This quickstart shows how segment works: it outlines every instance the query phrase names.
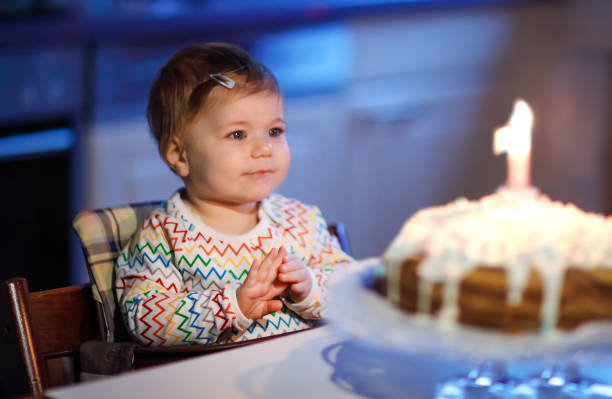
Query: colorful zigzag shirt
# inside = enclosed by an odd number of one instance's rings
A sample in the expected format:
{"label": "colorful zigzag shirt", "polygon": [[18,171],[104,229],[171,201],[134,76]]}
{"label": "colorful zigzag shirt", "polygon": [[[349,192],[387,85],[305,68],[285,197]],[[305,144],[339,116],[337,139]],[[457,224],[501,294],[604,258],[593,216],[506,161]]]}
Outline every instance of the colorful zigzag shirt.
{"label": "colorful zigzag shirt", "polygon": [[[124,321],[134,339],[146,345],[178,345],[240,341],[310,328],[326,308],[326,283],[338,263],[350,261],[350,257],[342,252],[336,239],[328,233],[326,223],[317,207],[305,205],[295,200],[274,194],[261,202],[258,210],[259,222],[250,232],[236,236],[226,235],[215,231],[194,214],[182,200],[179,191],[149,215],[130,242],[121,252],[116,265],[116,291]],[[243,283],[254,260],[262,260],[269,251],[282,246],[312,269],[313,289],[304,301],[296,304],[284,299],[284,309],[255,320],[247,319],[237,306],[236,289]]]}

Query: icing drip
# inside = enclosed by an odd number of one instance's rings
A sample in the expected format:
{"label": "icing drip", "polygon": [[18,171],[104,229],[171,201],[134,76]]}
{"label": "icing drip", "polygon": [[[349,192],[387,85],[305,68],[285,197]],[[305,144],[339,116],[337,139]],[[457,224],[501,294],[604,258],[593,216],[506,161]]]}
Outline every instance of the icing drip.
{"label": "icing drip", "polygon": [[451,329],[455,326],[459,313],[457,302],[459,290],[459,286],[458,281],[454,281],[450,280],[444,285],[443,296],[443,303],[438,316],[438,321],[441,328],[446,329]]}
{"label": "icing drip", "polygon": [[564,273],[563,260],[558,258],[554,259],[554,254],[545,254],[548,258],[543,263],[538,263],[538,268],[542,276],[542,281],[544,286],[543,301],[541,311],[541,322],[542,320],[541,332],[545,334],[553,332],[556,326],[559,312],[559,300],[563,283]]}
{"label": "icing drip", "polygon": [[509,304],[513,305],[517,305],[521,302],[523,291],[527,284],[529,278],[530,266],[527,262],[517,259],[516,261],[510,263],[506,273],[506,277],[508,282],[507,299]]}

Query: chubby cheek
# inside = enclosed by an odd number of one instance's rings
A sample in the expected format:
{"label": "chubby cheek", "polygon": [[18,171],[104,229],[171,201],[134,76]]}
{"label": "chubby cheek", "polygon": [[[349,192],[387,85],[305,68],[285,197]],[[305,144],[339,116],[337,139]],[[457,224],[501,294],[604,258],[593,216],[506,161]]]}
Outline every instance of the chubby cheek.
{"label": "chubby cheek", "polygon": [[289,148],[287,143],[285,141],[285,145],[279,148],[278,156],[279,176],[279,180],[280,178],[279,185],[283,181],[288,171],[290,164],[291,159],[290,152]]}
{"label": "chubby cheek", "polygon": [[199,154],[193,158],[191,163],[192,169],[192,175],[199,183],[213,186],[225,181],[232,177],[232,171],[237,168],[231,168],[231,163],[227,157],[219,157],[218,154],[210,153],[205,155]]}
{"label": "chubby cheek", "polygon": [[238,157],[232,157],[231,154],[226,157],[220,157],[213,162],[209,163],[209,173],[224,184],[228,184],[230,182],[237,182],[241,177],[245,170],[245,161]]}

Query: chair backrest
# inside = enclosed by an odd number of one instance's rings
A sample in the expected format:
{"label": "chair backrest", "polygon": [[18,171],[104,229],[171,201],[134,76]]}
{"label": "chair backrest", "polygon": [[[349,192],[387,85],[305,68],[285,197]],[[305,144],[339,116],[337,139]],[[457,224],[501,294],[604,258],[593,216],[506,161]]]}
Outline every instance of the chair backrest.
{"label": "chair backrest", "polygon": [[119,253],[153,209],[161,205],[160,201],[139,203],[119,207],[99,209],[80,212],[73,221],[73,226],[80,239],[90,279],[93,297],[97,303],[97,307],[100,319],[101,335],[106,342],[112,342],[129,341],[129,337],[123,326],[120,314],[116,310],[117,301],[114,290],[115,264]]}
{"label": "chair backrest", "polygon": [[[74,218],[73,225],[80,239],[85,257],[93,293],[93,298],[97,301],[102,337],[106,342],[121,342],[130,340],[117,309],[117,301],[114,288],[115,268],[115,263],[120,251],[127,243],[154,208],[158,207],[163,202],[155,201],[113,208],[107,208],[81,212]],[[330,233],[338,238],[341,247],[347,254],[351,255],[350,249],[345,227],[343,223],[337,223],[329,226]]]}
{"label": "chair backrest", "polygon": [[25,278],[14,278],[4,282],[0,289],[0,314],[2,325],[0,348],[3,369],[0,396],[7,397],[27,393],[40,394],[49,387],[79,381],[78,363],[79,349],[82,343],[89,340],[100,339],[99,327],[90,287],[86,285],[72,286],[30,293]]}

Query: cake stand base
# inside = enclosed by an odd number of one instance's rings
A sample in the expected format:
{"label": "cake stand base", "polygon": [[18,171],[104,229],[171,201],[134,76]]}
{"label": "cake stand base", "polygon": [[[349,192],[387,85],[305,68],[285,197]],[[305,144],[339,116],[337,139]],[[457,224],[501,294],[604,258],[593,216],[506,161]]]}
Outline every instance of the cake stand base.
{"label": "cake stand base", "polygon": [[437,386],[435,399],[489,399],[497,398],[538,399],[608,399],[612,398],[612,386],[581,376],[578,364],[574,362],[557,362],[532,378],[524,379],[514,378],[508,374],[506,366],[502,360],[484,362],[478,367],[472,370],[467,375],[445,381]]}

